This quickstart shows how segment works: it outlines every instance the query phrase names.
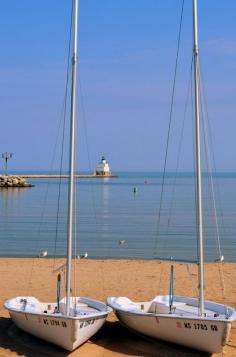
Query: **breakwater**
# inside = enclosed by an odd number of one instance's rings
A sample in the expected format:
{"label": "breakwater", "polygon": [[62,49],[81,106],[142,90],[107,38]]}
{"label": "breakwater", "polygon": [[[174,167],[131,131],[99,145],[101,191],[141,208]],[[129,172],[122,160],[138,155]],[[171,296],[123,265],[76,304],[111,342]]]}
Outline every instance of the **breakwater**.
{"label": "breakwater", "polygon": [[[63,175],[57,174],[23,174],[25,175],[20,175],[21,178],[28,179],[26,178],[35,179],[43,179],[52,178],[57,179],[61,178],[65,179],[70,177],[69,176],[68,174],[61,174]],[[79,179],[90,178],[96,178],[100,179],[111,178],[115,178],[118,176],[112,175],[102,175],[89,174],[85,175],[75,175],[75,177]]]}
{"label": "breakwater", "polygon": [[4,188],[19,187],[30,187],[34,186],[32,184],[27,182],[25,177],[17,175],[0,175],[0,188]]}

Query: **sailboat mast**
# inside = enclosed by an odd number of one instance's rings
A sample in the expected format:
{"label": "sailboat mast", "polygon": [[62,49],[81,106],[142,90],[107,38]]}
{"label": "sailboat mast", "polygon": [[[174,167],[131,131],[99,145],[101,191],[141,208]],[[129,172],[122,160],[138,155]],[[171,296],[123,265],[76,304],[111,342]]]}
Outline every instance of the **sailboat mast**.
{"label": "sailboat mast", "polygon": [[71,280],[72,251],[73,225],[74,221],[73,217],[74,213],[74,198],[75,164],[75,146],[76,124],[76,89],[77,67],[77,51],[78,29],[78,0],[74,0],[74,8],[73,41],[72,71],[71,103],[70,122],[70,142],[69,165],[69,178],[68,201],[68,210],[67,233],[67,251],[66,274],[66,315],[69,316],[70,312],[70,302]]}
{"label": "sailboat mast", "polygon": [[197,227],[198,249],[198,266],[199,288],[199,312],[202,317],[204,314],[204,260],[203,237],[203,224],[202,201],[202,180],[201,157],[201,149],[200,126],[200,117],[199,94],[199,59],[198,36],[198,30],[197,7],[197,0],[193,0],[193,44],[194,66],[194,74],[195,96],[195,115],[196,155],[197,186],[196,190],[197,196]]}

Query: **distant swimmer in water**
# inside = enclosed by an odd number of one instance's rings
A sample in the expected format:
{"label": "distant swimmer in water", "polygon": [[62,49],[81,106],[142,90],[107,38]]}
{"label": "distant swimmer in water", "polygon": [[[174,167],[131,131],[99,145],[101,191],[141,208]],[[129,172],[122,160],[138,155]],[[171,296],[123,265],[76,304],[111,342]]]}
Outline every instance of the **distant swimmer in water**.
{"label": "distant swimmer in water", "polygon": [[133,188],[133,193],[137,193],[138,192],[138,188],[136,187]]}

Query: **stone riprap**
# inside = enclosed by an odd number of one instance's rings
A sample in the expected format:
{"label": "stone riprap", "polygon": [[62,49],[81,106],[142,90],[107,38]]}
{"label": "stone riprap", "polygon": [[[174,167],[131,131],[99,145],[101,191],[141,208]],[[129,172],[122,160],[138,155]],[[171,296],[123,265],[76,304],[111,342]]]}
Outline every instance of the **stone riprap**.
{"label": "stone riprap", "polygon": [[27,182],[26,179],[20,176],[12,175],[0,175],[0,188],[4,188],[19,187],[32,187],[33,185]]}

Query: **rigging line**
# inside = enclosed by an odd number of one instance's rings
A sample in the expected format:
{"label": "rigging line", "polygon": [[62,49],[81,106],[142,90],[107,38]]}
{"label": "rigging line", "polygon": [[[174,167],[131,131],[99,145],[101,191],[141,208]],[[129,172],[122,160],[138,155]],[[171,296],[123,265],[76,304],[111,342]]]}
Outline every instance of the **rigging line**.
{"label": "rigging line", "polygon": [[77,227],[77,222],[76,217],[77,219],[76,206],[77,195],[76,188],[76,182],[75,180],[74,187],[74,210],[73,214],[74,218],[73,237],[74,237],[73,242],[73,249],[74,253],[72,256],[72,260],[73,272],[72,276],[73,280],[72,291],[73,291],[72,300],[74,299],[73,304],[75,310],[76,308],[76,295],[77,297],[76,290],[76,260],[77,242],[77,232],[76,225]]}
{"label": "rigging line", "polygon": [[167,160],[169,145],[170,133],[172,120],[173,108],[175,91],[176,79],[178,62],[179,54],[180,42],[181,36],[182,24],[184,5],[184,0],[182,0],[181,12],[179,28],[177,46],[177,50],[175,63],[174,74],[172,90],[171,97],[171,104],[170,111],[168,128],[167,137],[166,148],[165,152],[164,165],[162,179],[161,188],[161,192],[159,208],[158,215],[156,231],[155,244],[154,254],[157,255],[157,242],[159,235],[159,230],[161,215],[163,197],[164,191],[164,187],[166,172]]}
{"label": "rigging line", "polygon": [[[50,167],[49,172],[53,172],[52,171],[54,165],[56,153],[56,148],[58,144],[59,137],[61,125],[63,117],[63,112],[64,108],[62,106],[62,111],[61,111],[59,123],[57,132],[56,136],[56,140],[54,145],[51,163],[50,162]],[[38,229],[38,236],[42,235],[41,234],[41,229],[45,215],[46,204],[47,202],[48,197],[49,185],[50,179],[48,179],[46,185],[46,189],[43,201],[43,203],[42,208],[43,206],[42,212],[40,217],[40,221]],[[38,238],[35,242],[35,252],[34,257],[32,261],[31,268],[29,275],[29,277],[27,289],[27,296],[29,292],[30,283],[31,285],[32,276],[34,269],[35,261],[38,251],[39,244],[39,240]]]}
{"label": "rigging line", "polygon": [[[78,141],[76,141],[75,144],[75,152],[74,156],[75,164],[74,176],[75,174],[74,187],[74,205],[73,209],[74,221],[74,269],[74,295],[73,293],[74,299],[74,308],[76,311],[76,306],[77,286],[76,278],[77,274],[77,252],[78,254],[79,257],[79,250],[78,253],[77,250],[79,245],[78,241],[79,237],[79,230],[77,230],[77,210],[79,210],[77,203],[77,199],[79,180],[77,182],[76,177],[76,171],[78,175],[78,160],[77,156],[78,146]],[[78,137],[78,105],[77,103],[76,109],[76,113],[77,119],[75,122],[75,129],[77,139]],[[77,62],[77,72],[79,67]],[[72,258],[73,256],[73,250],[72,252]],[[79,60],[79,55],[78,57],[78,62]]]}
{"label": "rigging line", "polygon": [[[210,171],[214,172],[212,171],[216,172],[216,167],[214,153],[213,146],[212,133],[208,110],[207,105],[205,90],[203,81],[201,81],[202,87],[202,95],[203,97],[205,110],[206,114],[206,118],[209,130],[210,146],[208,141],[208,147],[211,147],[212,160],[213,170]],[[219,187],[217,179],[216,181],[216,185],[213,185],[216,187],[217,191],[219,207],[219,209],[218,211],[220,212],[221,222],[224,234],[225,234],[225,228],[223,216],[223,210],[222,210],[220,190]],[[219,235],[218,245],[219,249],[219,259],[221,256],[221,250],[220,237],[220,233]],[[201,75],[202,77],[202,72]]]}
{"label": "rigging line", "polygon": [[[40,221],[37,233],[40,238],[42,225],[43,224],[45,215],[46,205],[48,199],[49,185],[50,179],[48,179],[46,183],[46,188],[45,195],[44,195],[42,207],[43,207],[42,212],[40,216]],[[60,129],[61,127],[61,123],[62,119],[60,119],[60,120],[57,133],[56,141],[54,146],[52,158],[50,166],[49,172],[52,172],[54,164],[56,152],[56,148],[58,143]],[[38,238],[35,242],[34,255],[30,274],[29,283],[30,284],[31,279],[34,267],[35,260],[38,253],[39,244],[39,240]]]}
{"label": "rigging line", "polygon": [[[89,166],[89,170],[92,172],[91,158],[89,148],[89,146],[87,125],[86,117],[87,118],[85,109],[84,98],[82,87],[81,77],[80,72],[80,68],[78,64],[78,81],[80,92],[80,99],[82,114],[82,118],[84,126],[85,139],[86,145],[87,154]],[[95,232],[97,236],[98,234],[97,213],[96,210],[95,199],[94,186],[92,183],[90,186],[91,191],[93,211],[95,222]],[[100,264],[100,270],[102,283],[102,287],[104,298],[105,296],[105,286],[104,269],[103,264]]]}
{"label": "rigging line", "polygon": [[[219,257],[219,261],[217,265],[219,273],[222,290],[222,295],[224,303],[225,309],[225,314],[228,315],[228,308],[226,305],[226,298],[225,285],[223,267],[223,263],[221,259],[222,255],[220,239],[219,223],[218,222],[216,204],[213,179],[212,174],[212,168],[210,158],[209,147],[209,143],[207,133],[207,129],[206,124],[205,117],[203,114],[203,108],[201,104],[201,109],[203,120],[203,126],[205,149],[206,160],[207,166],[208,176],[209,180],[208,181],[210,189],[210,197],[212,201],[214,215],[214,219],[216,227],[216,239],[218,250]],[[200,96],[202,94],[201,90],[200,92]],[[202,100],[201,103],[202,105]]]}
{"label": "rigging line", "polygon": [[[77,251],[77,241],[78,237],[77,232],[77,208],[78,210],[77,203],[77,183],[75,178],[74,183],[74,300],[74,309],[76,309],[76,299],[77,293],[76,276],[77,276],[76,271],[76,259],[77,253],[80,254]],[[76,157],[76,152],[78,151],[75,151],[75,162],[77,162]]]}
{"label": "rigging line", "polygon": [[[204,106],[206,113],[206,117],[209,130],[210,146],[211,150],[212,162],[214,172],[216,172],[216,165],[214,152],[213,147],[214,147],[212,137],[213,137],[212,133],[211,124],[209,118],[209,114],[207,105],[206,96],[205,90],[204,81],[202,81],[202,94]],[[221,198],[220,190],[219,187],[218,182],[216,179],[216,184],[215,186],[217,191],[218,199],[219,203],[218,201],[219,208],[218,210],[220,214],[221,220],[222,229],[224,234],[226,233],[226,231],[224,223],[223,212]],[[200,72],[202,78],[202,71],[201,73]]]}
{"label": "rigging line", "polygon": [[220,239],[219,226],[218,222],[216,204],[215,197],[213,180],[212,173],[212,168],[210,160],[209,145],[207,133],[207,129],[205,119],[203,112],[203,108],[201,104],[201,111],[203,120],[203,124],[204,142],[207,168],[207,172],[209,180],[210,194],[212,201],[214,213],[215,222],[216,226],[216,232],[218,244],[219,254],[219,258],[220,258],[222,254],[221,252]]}
{"label": "rigging line", "polygon": [[70,58],[71,48],[72,34],[73,4],[73,0],[71,6],[70,24],[69,37],[69,41],[67,59],[66,81],[65,86],[65,91],[63,105],[63,118],[62,139],[61,147],[60,166],[60,175],[58,189],[57,209],[56,216],[56,228],[54,244],[54,252],[53,257],[54,255],[52,271],[54,271],[55,267],[56,252],[57,246],[58,235],[59,219],[60,208],[61,198],[61,193],[62,177],[61,179],[64,154],[65,136],[66,117],[67,111],[67,104],[68,90],[69,78]]}
{"label": "rigging line", "polygon": [[[84,102],[84,98],[81,81],[80,68],[78,64],[78,81],[80,93],[80,98],[82,114],[82,118],[84,126],[84,130],[86,147],[88,161],[89,167],[89,171],[92,172],[91,158],[89,148],[88,135],[87,124],[86,117],[87,119]],[[89,186],[91,187],[92,199],[93,210],[95,221],[95,230],[97,233],[97,215],[95,205],[95,201],[94,188],[93,184]]]}
{"label": "rigging line", "polygon": [[[201,81],[201,91],[200,93],[204,100],[204,102],[205,116],[203,116],[205,120],[204,122],[203,120],[204,126],[204,130],[205,128],[204,135],[206,136],[207,150],[207,156],[206,156],[209,162],[209,168],[210,166],[209,172],[213,185],[213,177],[211,173],[216,172],[216,168],[215,163],[213,146],[211,130],[210,122],[207,107],[206,99],[204,95],[204,90],[203,81]],[[208,127],[209,135],[207,135],[207,125],[208,123]],[[202,77],[202,73],[199,73],[199,78]],[[220,237],[219,231],[218,227],[218,237]],[[218,226],[219,228],[218,219],[217,221],[217,228]],[[203,105],[201,108],[203,114]],[[215,199],[215,195],[214,193],[213,199]],[[215,207],[215,212],[217,211],[216,208],[216,204]],[[210,145],[209,142],[208,137],[209,139],[210,137]],[[219,249],[220,247],[220,240],[219,242]],[[213,192],[214,190],[214,184],[213,186]],[[210,156],[210,149],[211,150],[211,154]],[[211,161],[211,155],[212,159]]]}
{"label": "rigging line", "polygon": [[[191,111],[192,127],[193,131],[192,129],[193,141],[192,139],[193,147],[193,172],[195,172],[195,166],[194,161],[196,149],[195,147],[194,124],[194,115],[193,106],[194,108],[193,99],[193,73],[192,69],[193,57],[192,58],[191,68],[190,79],[190,95]],[[192,274],[190,271],[189,267],[189,263],[187,263],[186,266],[187,271],[189,275],[193,290],[195,290],[196,296],[198,296],[198,291],[194,284],[193,283]],[[194,195],[195,213],[196,211],[196,185],[194,185]],[[197,233],[197,227],[196,229],[196,235]],[[193,179],[193,181],[195,177],[194,175]],[[196,227],[197,225],[195,224],[194,226]]]}
{"label": "rigging line", "polygon": [[[193,54],[192,56],[191,63],[190,67],[189,80],[187,88],[186,99],[185,101],[184,112],[181,129],[180,139],[178,148],[177,153],[177,161],[173,186],[171,196],[171,200],[169,212],[168,216],[167,230],[166,234],[168,234],[168,232],[170,225],[172,215],[174,200],[176,183],[177,177],[177,173],[179,169],[180,157],[182,146],[184,130],[186,119],[187,113],[187,109],[189,98],[191,94],[192,78],[192,76]],[[163,266],[161,266],[160,278],[159,283],[159,289],[160,289],[162,278],[163,270]],[[165,251],[166,245],[166,240],[165,238],[163,248],[163,252]]]}
{"label": "rigging line", "polygon": [[192,81],[191,82],[192,71],[193,59],[193,55],[192,57],[190,69],[190,74],[188,86],[187,90],[187,94],[184,109],[184,113],[181,130],[180,139],[178,148],[177,153],[177,162],[175,172],[173,187],[171,197],[171,201],[169,213],[168,223],[168,227],[169,229],[172,213],[174,200],[176,184],[178,169],[179,171],[180,156],[182,147],[184,130],[186,120],[187,108],[189,97],[191,89],[191,85]]}
{"label": "rigging line", "polygon": [[[192,133],[193,153],[193,169],[194,177],[193,175],[194,187],[194,196],[195,216],[195,238],[197,245],[197,264],[199,264],[199,258],[198,254],[199,248],[198,246],[199,242],[197,238],[198,234],[198,219],[197,200],[197,191],[196,172],[196,159],[195,161],[196,155],[196,151],[195,132],[195,120],[194,105],[194,101],[193,86],[194,88],[193,81],[193,74],[191,78],[191,97],[192,117]],[[197,296],[199,304],[198,309],[200,314],[200,308],[199,293],[197,292],[196,296]]]}
{"label": "rigging line", "polygon": [[90,153],[89,151],[88,136],[87,131],[86,114],[84,102],[84,97],[82,87],[80,71],[80,67],[78,63],[78,81],[80,93],[80,98],[82,114],[82,118],[84,126],[85,137],[86,147],[88,159],[89,166],[89,170],[92,170]]}
{"label": "rigging line", "polygon": [[[195,125],[194,106],[193,83],[193,74],[192,72],[191,83],[191,101],[192,125],[192,141],[193,147],[192,145],[193,155],[193,161],[192,159],[193,165],[193,169],[192,167],[193,172],[194,190],[194,205],[196,214],[195,217],[196,222],[195,223],[195,233],[197,237],[197,220],[198,222],[197,215],[197,199],[196,180],[196,166],[195,162],[196,154],[196,150],[195,135],[194,131]],[[198,247],[198,241],[196,238],[197,244],[197,249]]]}
{"label": "rigging line", "polygon": [[197,297],[198,295],[198,290],[195,283],[194,284],[193,277],[193,273],[191,273],[190,269],[190,265],[188,264],[186,264],[187,274],[188,272],[190,280],[192,287],[192,288],[195,293]]}
{"label": "rigging line", "polygon": [[210,195],[212,202],[214,215],[214,219],[216,227],[216,239],[218,247],[219,261],[218,265],[217,263],[221,283],[223,299],[225,307],[225,314],[228,315],[228,309],[226,305],[226,300],[225,285],[223,271],[223,262],[221,262],[222,253],[221,249],[220,240],[219,226],[218,222],[216,205],[214,189],[213,178],[210,172],[211,168],[211,166],[209,160],[209,148],[207,139],[206,132],[205,122],[203,120],[204,126],[204,136],[205,148],[207,165],[208,175],[208,181],[210,189]]}
{"label": "rigging line", "polygon": [[[78,64],[78,81],[80,93],[80,98],[82,114],[82,118],[84,126],[84,130],[86,147],[88,161],[89,167],[89,171],[92,172],[91,158],[89,148],[88,136],[87,123],[87,119],[84,102],[84,97],[83,93],[82,86],[80,71],[80,67]],[[97,230],[97,217],[95,205],[94,191],[94,187],[95,186],[91,185],[92,193],[92,198],[93,208],[95,220],[96,232]]]}
{"label": "rigging line", "polygon": [[[194,211],[196,212],[195,219],[196,221],[194,226],[195,228],[195,236],[197,237],[197,211],[197,198],[196,179],[196,167],[195,163],[196,151],[196,147],[194,130],[195,126],[194,106],[193,84],[193,71],[191,74],[191,105],[192,133],[192,142],[193,158],[192,163],[193,161],[193,168],[192,168],[194,175],[193,174],[194,188],[194,205],[195,209]],[[186,264],[187,271],[189,275],[192,284],[193,290],[194,290],[197,297],[198,297],[198,289],[196,286],[194,287],[192,276],[192,272],[191,274],[189,267],[189,264]],[[197,249],[198,247],[198,241],[196,238],[197,244]]]}

